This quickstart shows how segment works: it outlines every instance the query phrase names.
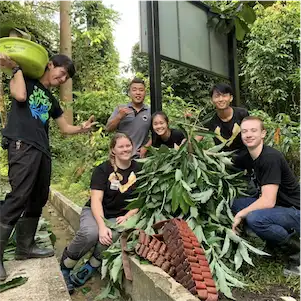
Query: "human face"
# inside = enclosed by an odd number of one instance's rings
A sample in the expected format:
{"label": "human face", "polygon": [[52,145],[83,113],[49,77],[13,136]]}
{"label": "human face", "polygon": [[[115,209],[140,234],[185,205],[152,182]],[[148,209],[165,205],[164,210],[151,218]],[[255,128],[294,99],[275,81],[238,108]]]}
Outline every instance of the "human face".
{"label": "human face", "polygon": [[129,95],[131,99],[134,104],[139,104],[143,103],[145,97],[146,91],[145,92],[145,87],[143,84],[139,83],[132,83],[130,87]]}
{"label": "human face", "polygon": [[153,120],[152,125],[153,129],[157,135],[162,136],[163,136],[167,133],[168,129],[168,124],[164,118],[164,117],[160,115],[156,115]]}
{"label": "human face", "polygon": [[120,138],[118,138],[114,147],[112,150],[114,154],[116,159],[122,161],[128,161],[131,159],[133,150],[133,147],[130,140],[128,138],[122,137]]}
{"label": "human face", "polygon": [[220,110],[224,110],[228,108],[233,99],[233,96],[229,93],[222,93],[216,90],[214,90],[212,97],[212,101],[216,108],[216,109]]}
{"label": "human face", "polygon": [[69,78],[69,76],[67,70],[63,67],[55,67],[51,61],[48,65],[48,71],[49,69],[48,77],[49,83],[51,87],[57,87],[65,83]]}
{"label": "human face", "polygon": [[261,129],[261,125],[260,121],[256,120],[246,120],[248,121],[244,121],[241,125],[241,135],[243,143],[250,149],[253,149],[257,147],[262,144],[263,144],[263,140],[266,134],[266,131]]}

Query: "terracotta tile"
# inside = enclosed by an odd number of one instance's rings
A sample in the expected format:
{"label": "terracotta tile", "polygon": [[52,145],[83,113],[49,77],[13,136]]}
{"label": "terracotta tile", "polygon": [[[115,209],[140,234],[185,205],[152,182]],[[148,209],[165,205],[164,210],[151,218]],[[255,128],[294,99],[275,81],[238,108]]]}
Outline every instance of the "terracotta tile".
{"label": "terracotta tile", "polygon": [[208,296],[208,293],[206,289],[202,289],[204,290],[197,290],[198,295],[201,300],[206,300]]}

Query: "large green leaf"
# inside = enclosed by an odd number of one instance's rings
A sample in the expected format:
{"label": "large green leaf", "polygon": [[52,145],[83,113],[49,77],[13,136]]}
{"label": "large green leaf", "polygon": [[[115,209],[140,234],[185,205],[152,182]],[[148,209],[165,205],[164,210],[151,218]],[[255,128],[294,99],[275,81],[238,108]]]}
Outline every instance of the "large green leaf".
{"label": "large green leaf", "polygon": [[239,13],[248,24],[253,24],[255,22],[256,18],[255,12],[254,12],[253,8],[252,8],[247,4],[249,3],[244,3],[244,4],[241,11]]}
{"label": "large green leaf", "polygon": [[177,209],[179,205],[179,196],[178,191],[179,193],[179,187],[176,185],[174,185],[172,189],[172,205],[171,203],[172,208],[172,212],[175,212]]}
{"label": "large green leaf", "polygon": [[236,16],[235,21],[235,29],[236,39],[240,41],[242,41],[246,33],[246,29],[245,31],[243,24],[242,26],[243,21],[242,21],[238,18]]}
{"label": "large green leaf", "polygon": [[20,277],[16,277],[9,281],[4,283],[0,284],[0,293],[12,288],[18,287],[18,286],[22,285],[27,282],[28,278],[29,277],[25,277],[19,276]]}
{"label": "large green leaf", "polygon": [[219,258],[221,258],[228,252],[230,245],[230,240],[228,235],[226,234],[222,250],[219,256]]}
{"label": "large green leaf", "polygon": [[110,276],[113,282],[116,282],[118,277],[119,272],[120,273],[122,266],[122,256],[121,254],[119,255],[114,259],[112,267],[110,271]]}
{"label": "large green leaf", "polygon": [[183,175],[181,170],[180,169],[176,169],[175,175],[175,179],[177,182],[181,180]]}
{"label": "large green leaf", "polygon": [[233,299],[234,299],[229,286],[228,285],[225,277],[225,273],[223,269],[222,269],[218,263],[217,261],[215,264],[215,268],[216,274],[218,281],[220,291],[227,297]]}
{"label": "large green leaf", "polygon": [[244,260],[245,261],[249,264],[253,266],[254,266],[254,265],[251,258],[250,257],[248,253],[248,251],[245,245],[241,243],[239,243],[238,248],[238,249]]}
{"label": "large green leaf", "polygon": [[236,272],[241,266],[243,261],[243,258],[238,248],[237,249],[234,257],[235,268]]}

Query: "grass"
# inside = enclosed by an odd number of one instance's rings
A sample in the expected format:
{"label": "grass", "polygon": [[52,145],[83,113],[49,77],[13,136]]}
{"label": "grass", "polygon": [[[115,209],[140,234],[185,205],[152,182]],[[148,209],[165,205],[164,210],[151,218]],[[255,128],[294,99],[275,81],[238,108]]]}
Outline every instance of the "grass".
{"label": "grass", "polygon": [[291,291],[292,293],[300,295],[300,277],[294,277],[292,276],[286,277],[283,275],[283,271],[285,264],[280,258],[275,259],[261,256],[254,256],[253,259],[254,267],[247,266],[249,267],[244,266],[241,273],[243,274],[244,281],[247,285],[246,290],[250,292],[257,293],[262,293],[268,291],[274,287],[284,287],[287,291],[288,295]]}

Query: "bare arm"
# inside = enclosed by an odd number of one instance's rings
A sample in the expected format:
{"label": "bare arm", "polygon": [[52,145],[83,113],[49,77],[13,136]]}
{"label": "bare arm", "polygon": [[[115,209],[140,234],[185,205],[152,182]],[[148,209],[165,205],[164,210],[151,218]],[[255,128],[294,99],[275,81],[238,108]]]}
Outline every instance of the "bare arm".
{"label": "bare arm", "polygon": [[[121,120],[128,114],[132,112],[132,111],[130,108],[126,107],[120,107],[120,105],[117,109],[118,113],[115,116],[115,117],[109,119],[106,126],[106,131],[111,132],[116,130]],[[113,114],[116,112],[115,110]]]}
{"label": "bare arm", "polygon": [[10,82],[10,90],[11,96],[19,102],[25,102],[27,98],[27,92],[22,70],[18,70],[13,77]]}
{"label": "bare arm", "polygon": [[127,219],[136,214],[137,212],[138,214],[139,209],[137,208],[138,209],[133,209],[127,212],[127,214],[125,214],[125,215]]}
{"label": "bare arm", "polygon": [[279,185],[275,184],[268,184],[263,186],[262,187],[262,195],[253,203],[247,207],[240,211],[235,215],[234,220],[232,227],[232,230],[238,234],[237,228],[238,226],[245,217],[251,212],[257,210],[270,208],[274,208],[276,203],[278,188],[279,190]]}
{"label": "bare arm", "polygon": [[[20,102],[25,102],[27,97],[27,94],[26,87],[22,70],[18,70],[14,75],[10,82],[10,90],[11,96],[15,99]],[[17,63],[15,62],[6,55],[2,53],[0,53],[0,68],[4,68],[11,69],[11,70],[17,66]]]}
{"label": "bare arm", "polygon": [[117,116],[109,120],[108,121],[106,125],[106,131],[111,132],[116,130],[122,118],[119,114],[117,115],[115,115]]}
{"label": "bare arm", "polygon": [[61,133],[66,134],[70,134],[70,135],[74,134],[83,133],[90,131],[93,125],[97,124],[97,122],[92,122],[94,121],[94,117],[93,115],[85,122],[80,125],[74,126],[69,124],[66,120],[64,116],[63,115],[56,119],[55,119],[60,129]]}
{"label": "bare arm", "polygon": [[140,158],[145,158],[147,152],[147,148],[145,147],[148,147],[152,145],[152,138],[149,138],[148,142],[138,150],[138,152],[140,156]]}
{"label": "bare arm", "polygon": [[253,203],[249,206],[240,211],[238,214],[240,217],[244,217],[249,213],[255,210],[257,210],[271,208],[275,207],[277,197],[277,193],[279,188],[279,185],[273,184],[269,184],[262,186],[262,193],[260,197]]}

